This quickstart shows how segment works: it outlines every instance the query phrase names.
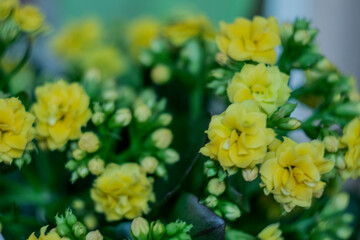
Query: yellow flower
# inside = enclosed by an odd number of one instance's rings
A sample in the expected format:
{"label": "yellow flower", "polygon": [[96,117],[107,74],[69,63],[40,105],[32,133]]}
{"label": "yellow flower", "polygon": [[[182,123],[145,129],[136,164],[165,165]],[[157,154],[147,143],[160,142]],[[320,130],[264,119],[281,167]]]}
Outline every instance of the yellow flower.
{"label": "yellow flower", "polygon": [[224,169],[228,169],[232,167],[245,168],[254,168],[258,164],[262,163],[265,157],[267,150],[267,146],[274,140],[275,134],[273,130],[266,127],[266,114],[262,113],[255,101],[248,100],[241,103],[233,103],[220,115],[216,115],[212,117],[208,130],[206,131],[210,141],[199,151],[204,155],[216,160],[218,160]]}
{"label": "yellow flower", "polygon": [[165,27],[162,32],[165,37],[169,39],[172,44],[176,46],[180,46],[190,39],[196,37],[201,37],[207,40],[213,39],[214,35],[213,29],[211,24],[209,20],[204,16],[194,16],[192,17],[188,17],[182,20],[173,23]]}
{"label": "yellow flower", "polygon": [[37,238],[33,232],[27,240],[63,240],[61,239],[65,240],[65,238],[61,238],[58,234],[55,229],[53,229],[49,232],[46,235],[45,233],[47,229],[48,226],[45,226],[41,228],[40,232],[40,236]]}
{"label": "yellow flower", "polygon": [[99,176],[95,181],[94,186],[91,190],[91,197],[95,202],[95,208],[97,212],[105,213],[106,219],[109,221],[114,221],[124,219],[122,218],[132,219],[148,212],[149,210],[148,201],[154,201],[154,195],[152,189],[152,178],[147,178],[145,172],[137,163],[126,163],[122,165],[112,164],[108,165],[102,175]]}
{"label": "yellow flower", "polygon": [[18,1],[19,0],[1,0],[0,5],[0,21],[1,21],[7,18],[13,9],[17,8],[19,4]]}
{"label": "yellow flower", "polygon": [[341,172],[343,179],[347,179],[351,177],[355,179],[360,176],[360,118],[355,118],[349,123],[345,127],[343,132],[343,136],[340,140],[341,147],[347,148],[345,155],[345,168]]}
{"label": "yellow flower", "polygon": [[27,145],[31,142],[35,135],[35,131],[32,126],[36,118],[31,114],[25,111],[25,109],[20,100],[16,98],[8,98],[6,99],[0,99],[0,163],[3,162],[7,164],[11,164],[14,158],[19,158],[22,156],[25,149],[30,147]]}
{"label": "yellow flower", "polygon": [[279,223],[275,223],[268,226],[264,229],[258,234],[258,238],[261,240],[281,240],[285,239],[280,235],[282,235],[282,231],[279,228],[280,224]]}
{"label": "yellow flower", "polygon": [[230,102],[241,102],[250,99],[254,99],[267,114],[271,114],[280,106],[286,103],[290,95],[291,90],[288,86],[288,82],[289,76],[280,72],[277,66],[271,67],[267,67],[263,64],[254,65],[248,64],[242,68],[241,72],[235,74],[227,89],[227,92]]}
{"label": "yellow flower", "polygon": [[124,72],[125,68],[125,62],[122,55],[120,53],[116,48],[108,46],[101,46],[85,54],[82,63],[84,70],[97,69],[101,74],[105,78],[110,78],[115,77],[120,74]]}
{"label": "yellow flower", "polygon": [[42,13],[34,6],[28,5],[23,7],[22,7],[15,10],[14,17],[15,21],[20,27],[23,31],[29,32],[33,32],[39,29],[43,26],[44,22],[44,17]]}
{"label": "yellow flower", "polygon": [[90,51],[94,49],[99,43],[102,35],[101,31],[101,27],[98,21],[94,19],[86,19],[76,23],[72,23],[66,26],[57,34],[53,40],[53,46],[56,53],[61,57],[68,61],[76,61]]}
{"label": "yellow flower", "polygon": [[321,179],[322,175],[330,171],[334,166],[333,162],[329,161],[324,158],[324,144],[315,140],[311,142],[299,143],[299,144],[288,138],[284,138],[284,142],[278,146],[276,150],[267,154],[265,162],[261,166],[260,172],[265,194],[267,195],[271,193],[273,194],[276,201],[282,204],[282,205],[286,211],[291,211],[295,206],[310,207],[313,196],[320,197],[323,191],[325,184]]}
{"label": "yellow flower", "polygon": [[136,20],[131,23],[129,27],[127,37],[128,35],[128,41],[130,45],[130,49],[132,53],[135,57],[138,57],[142,49],[144,49],[150,47],[151,42],[158,36],[160,30],[160,26],[159,22],[153,19],[149,18],[142,18]]}
{"label": "yellow flower", "polygon": [[47,83],[43,86],[37,88],[35,92],[37,101],[33,106],[32,110],[36,118],[36,130],[38,141],[45,143],[50,150],[60,149],[70,140],[74,140],[80,138],[81,134],[81,127],[86,125],[91,116],[91,112],[89,108],[89,98],[82,87],[76,83],[69,84],[63,80],[61,80],[54,83]]}
{"label": "yellow flower", "polygon": [[221,32],[216,39],[217,44],[220,51],[237,61],[242,61],[251,60],[262,63],[275,64],[276,60],[276,54],[275,47],[280,45],[279,27],[276,19],[274,17],[266,18],[255,16],[252,22],[244,18],[237,18],[234,23],[228,24],[224,22],[220,22],[220,28]]}

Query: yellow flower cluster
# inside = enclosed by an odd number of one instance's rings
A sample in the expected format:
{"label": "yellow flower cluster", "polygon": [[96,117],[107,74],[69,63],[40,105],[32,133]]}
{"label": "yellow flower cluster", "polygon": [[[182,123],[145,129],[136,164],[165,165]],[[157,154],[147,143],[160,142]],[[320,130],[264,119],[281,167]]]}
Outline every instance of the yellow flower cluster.
{"label": "yellow flower cluster", "polygon": [[35,131],[32,126],[36,118],[31,114],[25,111],[25,109],[20,100],[16,98],[9,98],[7,99],[0,99],[0,163],[3,162],[7,164],[11,164],[14,158],[19,158],[22,156],[25,149],[29,147],[27,143],[31,142],[35,135]]}
{"label": "yellow flower cluster", "polygon": [[175,46],[180,46],[190,39],[196,37],[201,37],[207,40],[213,39],[214,33],[212,26],[209,20],[204,16],[192,16],[176,22],[167,26],[163,28],[162,34]]}
{"label": "yellow flower cluster", "polygon": [[40,236],[37,238],[33,232],[27,240],[65,240],[65,238],[61,238],[56,231],[56,229],[52,229],[49,233],[46,234],[46,231],[48,226],[45,226],[41,228],[40,232]]}
{"label": "yellow flower cluster", "polygon": [[70,140],[74,140],[80,138],[81,134],[81,127],[86,125],[91,116],[91,112],[89,108],[89,98],[82,87],[76,83],[69,84],[63,80],[61,80],[54,83],[47,83],[43,86],[37,88],[35,92],[37,101],[32,107],[32,111],[36,117],[36,131],[38,140],[51,150],[60,149]]}
{"label": "yellow flower cluster", "polygon": [[155,40],[158,35],[159,35],[160,29],[160,23],[157,21],[153,19],[149,18],[142,18],[134,21],[130,24],[127,34],[131,52],[136,57],[138,57],[142,49],[148,48],[153,40]]}
{"label": "yellow flower cluster", "polygon": [[258,238],[261,240],[281,240],[285,239],[282,237],[282,232],[279,228],[280,224],[279,223],[275,223],[268,226],[264,229],[258,234]]}
{"label": "yellow flower cluster", "polygon": [[253,168],[258,164],[262,163],[265,157],[267,150],[267,146],[275,139],[275,134],[273,130],[266,127],[266,121],[267,117],[265,113],[261,112],[256,102],[252,100],[248,100],[240,103],[233,103],[220,115],[216,115],[212,117],[207,133],[210,141],[200,150],[202,154],[211,158],[219,161],[221,165],[225,170],[233,167],[244,168]]}
{"label": "yellow flower cluster", "polygon": [[286,103],[290,95],[291,90],[288,86],[288,82],[289,76],[279,71],[278,67],[275,66],[271,67],[267,67],[263,64],[254,65],[248,64],[242,68],[241,72],[235,74],[227,89],[227,92],[230,102],[241,102],[245,100],[252,99],[256,101],[264,112],[271,115],[278,107]]}
{"label": "yellow flower cluster", "polygon": [[266,195],[272,194],[277,202],[281,203],[286,211],[291,211],[295,206],[310,207],[313,196],[321,197],[325,184],[321,179],[322,175],[332,170],[334,164],[324,158],[324,144],[315,140],[311,142],[299,143],[299,144],[288,138],[284,138],[284,140],[280,145],[276,144],[267,155],[265,160],[261,167],[260,171],[262,183]]}
{"label": "yellow flower cluster", "polygon": [[273,17],[266,19],[258,16],[253,18],[253,21],[243,18],[238,18],[233,22],[235,23],[227,24],[221,21],[220,26],[221,33],[216,38],[217,45],[221,52],[227,55],[234,60],[241,61],[251,60],[262,63],[275,64],[277,58],[275,48],[276,46],[280,45],[279,27],[276,19]]}
{"label": "yellow flower cluster", "polygon": [[19,4],[18,1],[19,0],[2,0],[0,3],[0,21],[4,20],[5,19],[10,15],[11,11],[17,8]]}
{"label": "yellow flower cluster", "polygon": [[147,177],[145,172],[137,163],[126,163],[121,165],[113,164],[109,164],[104,171],[95,181],[94,186],[91,190],[91,197],[95,202],[95,208],[97,212],[105,213],[106,219],[109,221],[114,221],[124,219],[122,218],[132,219],[148,212],[149,210],[148,201],[154,201],[155,199],[152,189],[152,179]]}
{"label": "yellow flower cluster", "polygon": [[345,168],[341,170],[341,174],[344,179],[352,178],[356,178],[360,176],[360,118],[355,118],[345,127],[343,133],[343,137],[340,139],[341,147],[346,148],[345,159]]}

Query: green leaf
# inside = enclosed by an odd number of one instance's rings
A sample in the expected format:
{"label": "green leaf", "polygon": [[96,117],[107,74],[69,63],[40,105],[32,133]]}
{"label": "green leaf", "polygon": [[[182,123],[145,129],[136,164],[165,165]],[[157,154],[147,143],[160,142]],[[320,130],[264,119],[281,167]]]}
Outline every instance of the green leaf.
{"label": "green leaf", "polygon": [[225,221],[217,215],[211,210],[207,207],[199,203],[198,199],[195,195],[187,193],[183,193],[180,197],[176,204],[172,214],[172,219],[179,219],[184,221],[188,224],[192,224],[193,226],[191,232],[192,239],[197,240],[220,240],[225,239]]}

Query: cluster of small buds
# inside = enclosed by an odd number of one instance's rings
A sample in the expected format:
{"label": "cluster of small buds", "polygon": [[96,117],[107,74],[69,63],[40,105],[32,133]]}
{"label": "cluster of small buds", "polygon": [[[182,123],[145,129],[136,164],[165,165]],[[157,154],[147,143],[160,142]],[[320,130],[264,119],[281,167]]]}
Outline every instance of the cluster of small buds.
{"label": "cluster of small buds", "polygon": [[104,167],[105,163],[98,155],[97,157],[97,152],[100,147],[100,141],[96,134],[92,132],[85,132],[80,138],[78,142],[71,145],[70,151],[70,155],[71,159],[66,163],[65,168],[72,172],[71,181],[75,182],[79,177],[84,178],[90,173],[96,175],[100,175],[104,171]]}
{"label": "cluster of small buds", "polygon": [[209,178],[216,177],[221,181],[222,181],[226,179],[226,177],[236,174],[238,170],[238,168],[230,168],[225,170],[220,166],[219,162],[211,159],[209,159],[204,163],[206,176]]}
{"label": "cluster of small buds", "polygon": [[213,210],[216,214],[230,221],[234,221],[240,217],[241,216],[241,212],[238,206],[230,201],[229,201],[225,195],[226,187],[225,181],[217,178],[212,178],[208,183],[207,187],[207,191],[208,195],[202,202],[208,207]]}
{"label": "cluster of small buds", "polygon": [[161,221],[157,220],[150,223],[145,219],[141,217],[136,217],[133,221],[131,225],[131,234],[134,240],[190,240],[191,236],[189,234],[190,229],[191,231],[192,225],[189,225],[182,221],[178,220],[170,223],[165,226]]}

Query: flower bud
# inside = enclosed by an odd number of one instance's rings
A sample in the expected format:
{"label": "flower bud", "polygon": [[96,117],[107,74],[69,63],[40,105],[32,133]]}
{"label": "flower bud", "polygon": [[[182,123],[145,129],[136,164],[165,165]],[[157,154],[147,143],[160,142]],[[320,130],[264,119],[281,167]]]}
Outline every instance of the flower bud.
{"label": "flower bud", "polygon": [[161,128],[152,133],[151,138],[155,146],[156,147],[160,149],[164,149],[168,147],[171,144],[173,137],[171,130],[170,130],[166,128]]}
{"label": "flower bud", "polygon": [[280,120],[278,124],[278,128],[285,130],[294,130],[300,127],[302,122],[294,118],[289,117],[291,118],[288,118]]}
{"label": "flower bud", "polygon": [[97,157],[96,157],[92,159],[88,162],[88,168],[91,173],[95,175],[100,175],[104,170],[104,162],[101,158]]}
{"label": "flower bud", "polygon": [[77,169],[77,172],[80,177],[85,178],[89,173],[89,171],[87,167],[83,165],[81,167],[80,165]]}
{"label": "flower bud", "polygon": [[103,103],[103,107],[104,113],[108,114],[112,113],[115,109],[115,103],[113,102],[108,102],[104,104]]}
{"label": "flower bud", "polygon": [[335,66],[326,58],[323,58],[319,61],[318,61],[315,67],[317,67],[315,68],[324,72],[331,72],[336,70]]}
{"label": "flower bud", "polygon": [[82,199],[78,198],[73,200],[71,205],[73,209],[78,210],[76,211],[80,211],[84,210],[85,206],[85,202]]}
{"label": "flower bud", "polygon": [[77,222],[73,225],[72,229],[75,236],[75,237],[80,238],[84,237],[86,235],[87,231],[85,226],[80,222]]}
{"label": "flower bud", "polygon": [[155,157],[151,156],[147,156],[140,160],[141,165],[146,172],[150,174],[153,174],[158,166],[159,162],[158,161]]}
{"label": "flower bud", "polygon": [[210,208],[214,208],[218,205],[218,201],[217,197],[213,195],[209,195],[204,201],[206,206]]}
{"label": "flower bud", "polygon": [[59,224],[56,226],[56,230],[58,234],[62,237],[70,236],[72,232],[71,231],[71,230],[66,223],[61,223],[63,224]]}
{"label": "flower bud", "polygon": [[166,177],[167,173],[167,169],[166,168],[163,164],[158,164],[160,165],[156,168],[156,172],[155,172],[157,176],[163,178],[161,177]]}
{"label": "flower bud", "polygon": [[141,217],[137,217],[132,221],[131,228],[131,232],[135,240],[139,239],[140,240],[146,240],[149,233],[149,224],[147,220]]}
{"label": "flower bud", "polygon": [[72,213],[71,209],[67,209],[65,213],[65,216],[66,222],[69,226],[73,226],[77,221],[77,217]]}
{"label": "flower bud", "polygon": [[87,228],[88,229],[92,230],[93,228],[94,230],[97,225],[98,225],[98,221],[95,215],[90,213],[90,214],[85,215],[84,219],[83,220],[84,223]]}
{"label": "flower bud", "polygon": [[180,157],[177,151],[173,149],[169,148],[162,151],[159,154],[160,159],[161,158],[164,159],[165,163],[169,164],[173,164],[179,161]]}
{"label": "flower bud", "polygon": [[72,157],[76,160],[81,160],[85,158],[86,157],[86,153],[82,150],[78,148],[72,151]]}
{"label": "flower bud", "polygon": [[292,35],[294,31],[294,28],[292,24],[288,22],[283,23],[280,27],[280,35],[282,42],[284,42],[288,40]]}
{"label": "flower bud", "polygon": [[96,152],[99,148],[100,142],[98,137],[92,132],[85,132],[80,138],[79,143],[78,143],[81,150],[86,151],[84,152],[92,153]]}
{"label": "flower bud", "polygon": [[274,117],[277,119],[281,119],[287,117],[289,117],[291,114],[295,109],[297,105],[293,103],[287,102],[277,110]]}
{"label": "flower bud", "polygon": [[167,126],[171,123],[172,119],[172,115],[168,113],[164,113],[160,114],[158,119],[159,123],[163,126]]}
{"label": "flower bud", "polygon": [[231,202],[225,201],[221,201],[223,202],[219,202],[219,206],[218,207],[219,209],[222,213],[225,218],[230,221],[234,221],[241,216],[241,214],[240,210],[237,205],[236,205]]}
{"label": "flower bud", "polygon": [[155,84],[160,85],[167,83],[170,80],[171,76],[171,70],[168,65],[162,64],[157,64],[151,71],[150,76],[152,80]]}
{"label": "flower bud", "polygon": [[211,168],[207,169],[207,173],[206,171],[207,177],[211,177],[216,176],[218,172],[216,168]]}
{"label": "flower bud", "polygon": [[153,63],[154,59],[153,55],[150,50],[144,49],[146,50],[141,51],[139,58],[140,62],[144,65],[146,66],[150,66]]}
{"label": "flower bud", "polygon": [[339,147],[339,141],[337,137],[333,136],[326,136],[323,140],[325,147],[328,152],[337,152]]}
{"label": "flower bud", "polygon": [[301,44],[301,45],[305,45],[309,43],[311,39],[311,36],[309,31],[307,30],[299,30],[295,32],[294,38],[295,42]]}
{"label": "flower bud", "polygon": [[132,115],[130,109],[128,108],[122,108],[117,110],[114,116],[114,122],[115,126],[122,127],[128,126],[132,119]]}
{"label": "flower bud", "polygon": [[354,117],[360,115],[360,103],[358,102],[348,102],[350,103],[345,103],[338,106],[335,110],[336,114],[340,116],[347,117]]}
{"label": "flower bud", "polygon": [[217,63],[221,65],[222,66],[226,66],[230,64],[230,60],[228,56],[225,54],[220,52],[218,53],[217,53],[215,58]]}
{"label": "flower bud", "polygon": [[105,114],[102,112],[95,112],[92,116],[92,118],[91,119],[94,124],[95,125],[97,126],[103,123],[105,119]]}
{"label": "flower bud", "polygon": [[14,161],[16,166],[20,169],[21,169],[21,168],[25,162],[23,158],[19,158]]}
{"label": "flower bud", "polygon": [[97,229],[96,231],[92,231],[87,234],[85,240],[103,240],[103,236],[101,234]]}
{"label": "flower bud", "polygon": [[172,236],[176,234],[178,230],[177,227],[177,225],[176,224],[172,222],[173,223],[169,223],[166,227],[166,233],[168,236]]}
{"label": "flower bud", "polygon": [[207,188],[208,192],[216,196],[222,195],[221,194],[225,192],[226,187],[225,183],[223,181],[219,181],[219,179],[217,178],[212,178],[208,183]]}
{"label": "flower bud", "polygon": [[256,179],[258,175],[258,168],[256,167],[252,168],[247,168],[242,170],[242,175],[245,181],[250,182]]}
{"label": "flower bud", "polygon": [[104,91],[102,95],[104,100],[106,101],[110,101],[113,102],[117,99],[118,95],[118,92],[114,89],[110,89],[105,91]]}
{"label": "flower bud", "polygon": [[154,240],[159,240],[163,239],[163,237],[165,233],[165,227],[163,223],[160,222],[162,221],[157,220],[153,226],[152,229],[152,236]]}
{"label": "flower bud", "polygon": [[335,162],[336,167],[340,169],[344,169],[346,168],[346,164],[345,159],[343,155],[344,154],[337,154],[336,159],[336,164]]}
{"label": "flower bud", "polygon": [[151,116],[151,110],[148,106],[144,104],[140,104],[135,107],[134,115],[138,122],[146,122]]}

